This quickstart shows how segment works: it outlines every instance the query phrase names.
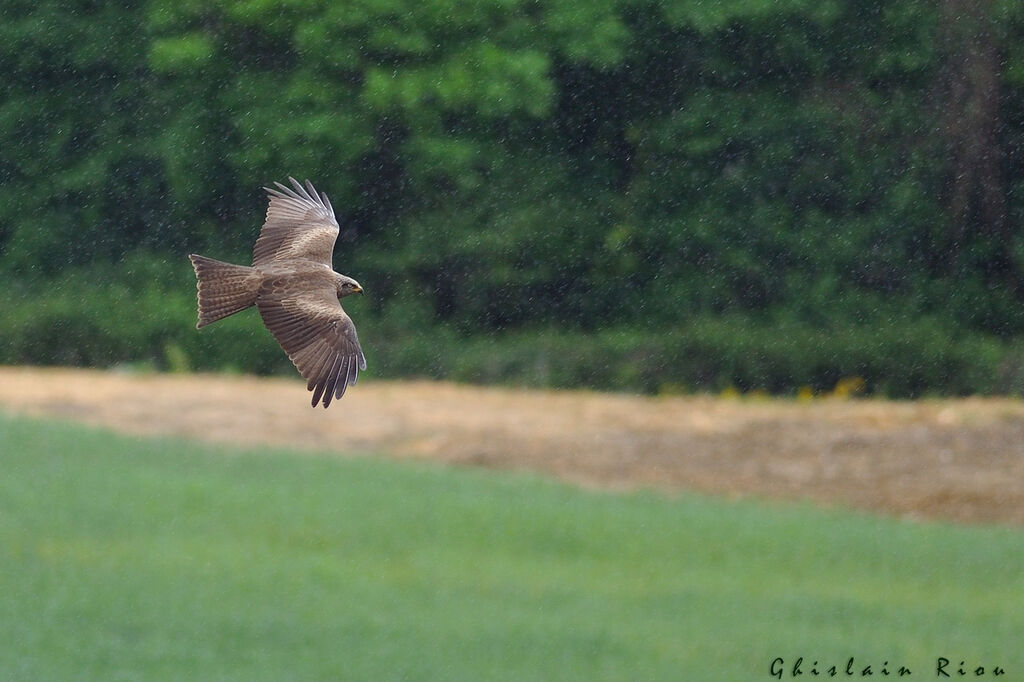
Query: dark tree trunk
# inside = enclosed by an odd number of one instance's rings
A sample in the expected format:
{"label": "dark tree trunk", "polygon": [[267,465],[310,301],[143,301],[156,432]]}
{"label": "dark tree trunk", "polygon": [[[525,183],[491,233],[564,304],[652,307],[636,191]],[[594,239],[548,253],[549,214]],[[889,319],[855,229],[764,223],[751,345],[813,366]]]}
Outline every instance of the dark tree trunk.
{"label": "dark tree trunk", "polygon": [[954,265],[965,243],[980,235],[1004,239],[1008,237],[1006,198],[1002,172],[1002,153],[998,139],[1001,63],[995,27],[992,21],[991,0],[943,0],[945,68],[943,73],[944,109],[941,121],[948,152],[946,202],[949,218],[948,265]]}

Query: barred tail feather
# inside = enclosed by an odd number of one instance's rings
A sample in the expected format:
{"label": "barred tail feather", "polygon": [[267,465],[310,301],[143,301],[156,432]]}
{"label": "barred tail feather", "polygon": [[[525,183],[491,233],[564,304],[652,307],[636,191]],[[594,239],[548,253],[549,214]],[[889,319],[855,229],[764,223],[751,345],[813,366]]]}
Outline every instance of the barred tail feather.
{"label": "barred tail feather", "polygon": [[254,305],[259,291],[261,277],[254,268],[226,263],[192,253],[189,257],[197,276],[198,302],[198,321],[196,327],[200,328]]}

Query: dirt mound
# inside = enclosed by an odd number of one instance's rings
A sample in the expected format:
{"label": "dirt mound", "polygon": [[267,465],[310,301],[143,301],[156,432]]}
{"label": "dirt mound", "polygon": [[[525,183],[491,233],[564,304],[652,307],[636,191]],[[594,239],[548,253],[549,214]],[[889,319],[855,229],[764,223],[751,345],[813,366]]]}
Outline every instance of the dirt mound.
{"label": "dirt mound", "polygon": [[545,472],[579,484],[618,489],[694,490],[721,495],[805,500],[894,514],[970,522],[1024,523],[1024,402],[1005,399],[975,399],[910,402],[820,400],[804,403],[785,400],[728,400],[705,397],[645,397],[579,392],[530,391],[424,382],[362,382],[329,410],[312,409],[303,383],[294,380],[200,375],[185,376],[60,369],[0,368],[0,410],[85,422],[135,434],[161,434],[242,445],[270,445],[347,454],[368,452],[465,464]]}

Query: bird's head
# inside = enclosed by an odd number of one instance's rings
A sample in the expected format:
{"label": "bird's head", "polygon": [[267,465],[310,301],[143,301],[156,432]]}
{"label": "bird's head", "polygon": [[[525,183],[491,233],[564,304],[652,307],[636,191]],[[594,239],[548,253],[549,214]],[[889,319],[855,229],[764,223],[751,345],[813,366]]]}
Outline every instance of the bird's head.
{"label": "bird's head", "polygon": [[363,293],[363,289],[356,280],[340,274],[337,289],[339,299],[355,293]]}

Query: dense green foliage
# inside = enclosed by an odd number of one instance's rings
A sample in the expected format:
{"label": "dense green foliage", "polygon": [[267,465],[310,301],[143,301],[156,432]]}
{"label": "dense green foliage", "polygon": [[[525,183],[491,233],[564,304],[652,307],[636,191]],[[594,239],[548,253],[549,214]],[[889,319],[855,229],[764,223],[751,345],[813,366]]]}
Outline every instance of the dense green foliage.
{"label": "dense green foliage", "polygon": [[[579,383],[647,390],[740,385],[787,391],[801,385],[826,386],[842,373],[865,376],[869,389],[894,393],[1018,390],[1015,369],[1024,356],[1012,340],[1024,331],[1024,239],[1017,227],[1024,215],[1024,10],[1017,2],[776,0],[697,2],[537,0],[368,0],[334,3],[317,0],[153,0],[129,3],[10,0],[0,21],[0,184],[0,267],[16,296],[0,303],[0,362],[168,361],[166,349],[216,345],[187,338],[183,299],[192,286],[187,268],[165,267],[191,251],[243,261],[266,207],[259,187],[289,174],[311,178],[331,196],[343,225],[335,263],[372,293],[354,312],[372,343],[371,372],[489,376],[488,364],[448,358],[493,342],[498,355],[527,356],[532,343],[553,337],[551,365],[580,365]],[[48,321],[73,333],[47,332],[31,312],[50,282],[82,301],[47,305]],[[240,369],[270,371],[282,364],[258,343],[226,354]],[[662,354],[666,364],[619,366],[606,371],[579,357],[616,347],[606,364]],[[109,313],[134,318],[136,343],[116,340]],[[162,288],[136,283],[132,267],[162,270]],[[671,358],[704,346],[724,347],[724,357]],[[184,357],[195,366],[224,366],[217,354]],[[501,377],[533,382],[540,376],[500,372]]]}
{"label": "dense green foliage", "polygon": [[1005,668],[1011,677],[1024,666],[1021,647],[1024,534],[1021,530],[910,523],[800,507],[585,491],[524,476],[438,468],[416,463],[217,450],[176,441],[131,439],[83,428],[0,416],[0,651],[6,680],[625,680],[766,680],[771,659],[803,656],[844,666],[851,654],[878,674],[883,661],[911,668],[914,678],[932,676],[936,656]]}

